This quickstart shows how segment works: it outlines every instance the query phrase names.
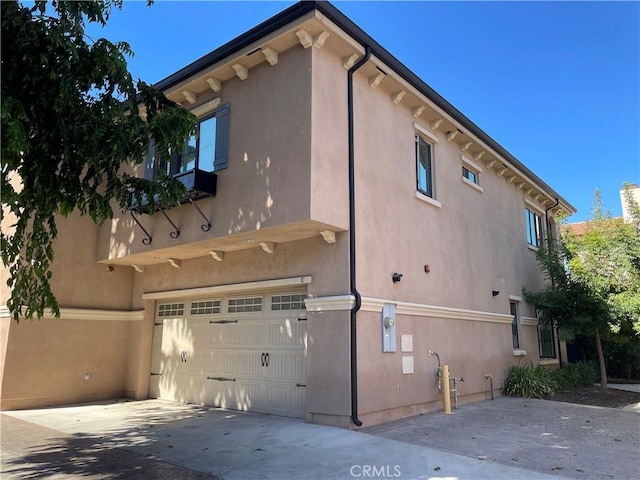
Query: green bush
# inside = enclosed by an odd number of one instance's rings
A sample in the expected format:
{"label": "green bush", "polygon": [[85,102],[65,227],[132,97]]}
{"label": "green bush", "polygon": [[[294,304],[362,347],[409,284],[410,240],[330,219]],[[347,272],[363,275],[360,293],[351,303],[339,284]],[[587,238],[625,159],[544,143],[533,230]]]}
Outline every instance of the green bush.
{"label": "green bush", "polygon": [[553,374],[556,379],[559,388],[570,388],[581,385],[589,385],[595,382],[598,374],[595,364],[591,363],[572,363],[564,366],[560,369],[554,371]]}
{"label": "green bush", "polygon": [[558,385],[551,372],[543,367],[537,366],[533,368],[521,366],[510,366],[504,384],[503,393],[512,396],[518,396],[528,398],[541,398],[547,395],[552,395],[558,389]]}
{"label": "green bush", "polygon": [[513,366],[509,367],[505,381],[503,391],[506,395],[530,398],[540,398],[551,395],[561,389],[572,388],[581,385],[588,385],[593,383],[596,377],[596,369],[593,363],[577,363],[567,365],[557,370],[549,370],[541,366],[532,367],[520,366]]}

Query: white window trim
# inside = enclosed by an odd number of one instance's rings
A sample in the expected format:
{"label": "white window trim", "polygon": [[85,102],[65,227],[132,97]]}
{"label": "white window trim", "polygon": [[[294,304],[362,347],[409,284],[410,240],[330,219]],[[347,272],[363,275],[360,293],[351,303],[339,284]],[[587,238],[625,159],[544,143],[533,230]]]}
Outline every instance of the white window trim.
{"label": "white window trim", "polygon": [[415,191],[415,198],[433,206],[439,208],[443,207],[442,206],[441,202],[438,201],[426,195],[419,191]]}
{"label": "white window trim", "polygon": [[484,189],[479,185],[473,182],[466,178],[467,177],[462,176],[461,178],[463,183],[473,188],[482,193],[483,193]]}
{"label": "white window trim", "polygon": [[435,134],[428,130],[423,127],[417,123],[414,122],[413,126],[415,130],[419,132],[421,134],[426,137],[433,143],[438,143],[439,139]]}
{"label": "white window trim", "polygon": [[461,158],[463,165],[470,167],[471,167],[470,170],[474,170],[477,174],[482,172],[482,168],[472,160],[468,157],[465,155],[461,155]]}

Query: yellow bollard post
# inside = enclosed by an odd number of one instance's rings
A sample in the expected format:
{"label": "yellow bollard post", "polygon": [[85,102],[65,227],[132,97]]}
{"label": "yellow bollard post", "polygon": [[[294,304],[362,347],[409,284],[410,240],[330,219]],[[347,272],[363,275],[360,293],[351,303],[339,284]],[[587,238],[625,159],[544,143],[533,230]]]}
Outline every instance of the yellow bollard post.
{"label": "yellow bollard post", "polygon": [[446,414],[451,414],[451,407],[450,388],[449,373],[449,369],[448,365],[442,365],[442,387],[444,404],[444,408],[443,413]]}

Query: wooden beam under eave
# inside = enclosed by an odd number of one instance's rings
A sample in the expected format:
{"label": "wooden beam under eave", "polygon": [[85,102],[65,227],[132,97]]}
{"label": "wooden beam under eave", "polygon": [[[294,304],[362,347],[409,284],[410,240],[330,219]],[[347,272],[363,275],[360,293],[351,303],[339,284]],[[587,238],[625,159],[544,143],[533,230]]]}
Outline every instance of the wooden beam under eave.
{"label": "wooden beam under eave", "polygon": [[326,40],[330,35],[328,32],[324,31],[320,32],[320,33],[313,37],[313,46],[317,48],[321,48],[323,47]]}
{"label": "wooden beam under eave", "polygon": [[232,65],[232,67],[236,74],[241,80],[245,80],[248,76],[248,71],[247,67],[239,63]]}
{"label": "wooden beam under eave", "polygon": [[381,72],[379,72],[375,75],[369,78],[369,85],[373,88],[374,88],[378,87],[381,81],[385,76],[385,74]]}
{"label": "wooden beam under eave", "polygon": [[347,70],[349,70],[356,62],[359,57],[359,55],[355,53],[353,55],[347,56],[342,59],[342,66]]}
{"label": "wooden beam under eave", "polygon": [[423,105],[419,105],[411,109],[412,115],[415,119],[419,118],[422,113],[425,109],[426,107]]}
{"label": "wooden beam under eave", "polygon": [[311,36],[306,30],[302,29],[299,30],[295,32],[295,33],[298,38],[300,43],[305,49],[310,48],[313,44],[313,40]]}
{"label": "wooden beam under eave", "polygon": [[392,95],[392,97],[391,97],[394,104],[399,104],[404,96],[406,95],[406,91],[402,90],[400,90]]}
{"label": "wooden beam under eave", "polygon": [[196,103],[197,99],[197,95],[193,92],[189,90],[183,90],[181,93],[187,101],[188,102],[192,105]]}
{"label": "wooden beam under eave", "polygon": [[278,53],[274,50],[268,47],[262,49],[262,52],[265,57],[265,58],[270,65],[276,65],[278,62]]}
{"label": "wooden beam under eave", "polygon": [[459,133],[457,130],[454,130],[447,132],[446,136],[447,140],[447,141],[452,142]]}
{"label": "wooden beam under eave", "polygon": [[208,77],[205,79],[209,86],[212,91],[216,93],[220,91],[221,89],[221,81],[215,78],[211,77]]}

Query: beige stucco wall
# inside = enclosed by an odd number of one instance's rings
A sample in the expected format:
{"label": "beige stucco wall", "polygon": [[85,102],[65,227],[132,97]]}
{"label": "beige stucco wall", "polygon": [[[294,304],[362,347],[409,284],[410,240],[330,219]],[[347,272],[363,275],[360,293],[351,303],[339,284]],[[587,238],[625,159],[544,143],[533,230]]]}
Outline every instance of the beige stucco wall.
{"label": "beige stucco wall", "polygon": [[[2,382],[2,398],[0,406],[3,410],[119,398],[123,395],[125,372],[128,359],[127,343],[130,325],[130,321],[69,320],[63,319],[21,320],[19,324],[11,320],[9,331]],[[90,379],[84,379],[87,374],[91,375]]]}
{"label": "beige stucco wall", "polygon": [[[432,132],[439,138],[433,149],[435,199],[442,204],[440,208],[416,198],[415,123],[431,132],[427,120],[413,117],[408,106],[394,104],[388,91],[370,86],[370,76],[357,72],[354,85],[356,179],[357,286],[363,296],[387,301],[451,307],[456,309],[509,315],[509,299],[518,298],[520,316],[534,316],[533,308],[522,299],[522,286],[532,290],[540,289],[543,280],[533,250],[527,246],[525,227],[525,193],[480,163],[483,169],[480,175],[481,192],[463,182],[460,145],[447,141],[443,131]],[[499,322],[401,315],[397,317],[397,353],[383,353],[381,346],[381,314],[362,310],[358,315],[358,367],[359,417],[369,422],[377,422],[437,408],[441,405],[441,394],[435,386],[436,359],[426,353],[431,349],[438,352],[455,376],[463,376],[466,382],[460,385],[461,402],[490,397],[486,373],[493,376],[497,395],[509,364],[538,362],[537,328],[528,324],[520,327],[521,347],[526,356],[514,356],[508,317]],[[326,50],[315,50],[314,55],[314,83],[331,85],[331,89],[314,89],[314,105],[322,105],[321,112],[346,112],[346,72],[337,56]],[[314,149],[321,151],[341,151],[345,142],[346,124],[337,126],[332,122],[317,122],[314,114]],[[402,355],[414,355],[415,374],[402,375]],[[414,351],[409,354],[400,352],[401,335],[413,335]],[[394,284],[390,278],[394,272],[403,273],[402,281]],[[544,207],[534,205],[540,214],[544,214]],[[492,289],[501,293],[492,296]]]}
{"label": "beige stucco wall", "polygon": [[292,49],[280,55],[278,65],[272,66],[265,63],[251,69],[248,79],[233,78],[225,82],[220,92],[199,95],[198,103],[205,103],[213,98],[220,98],[222,103],[230,103],[229,166],[218,173],[216,198],[198,200],[198,205],[214,225],[208,233],[199,229],[203,221],[189,204],[171,210],[168,214],[181,231],[179,239],[173,239],[168,235],[172,228],[162,215],[142,216],[141,221],[153,237],[153,244],[147,247],[140,242],[144,235],[128,215],[119,216],[102,229],[97,258],[102,260],[121,257],[134,253],[210,240],[240,233],[267,229],[275,225],[293,224],[310,218],[311,70],[311,53],[302,49]]}

